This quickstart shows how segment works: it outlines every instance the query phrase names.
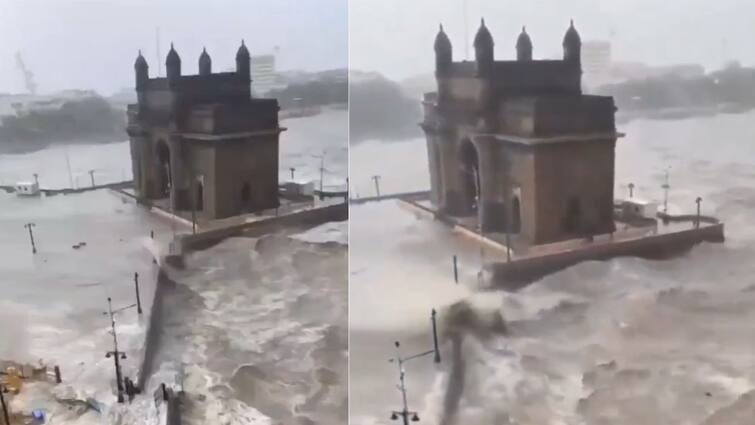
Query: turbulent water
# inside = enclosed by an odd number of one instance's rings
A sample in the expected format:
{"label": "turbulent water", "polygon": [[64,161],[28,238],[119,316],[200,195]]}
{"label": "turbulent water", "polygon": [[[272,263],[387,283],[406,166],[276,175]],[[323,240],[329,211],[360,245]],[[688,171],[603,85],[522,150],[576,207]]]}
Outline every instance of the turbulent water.
{"label": "turbulent water", "polygon": [[321,229],[315,229],[303,237],[318,239],[325,243],[315,244],[299,241],[287,234],[273,234],[258,238],[232,238],[210,249],[192,254],[187,260],[187,270],[171,272],[171,278],[177,282],[173,290],[167,294],[158,359],[162,369],[184,369],[184,387],[190,396],[183,423],[202,424],[212,420],[222,420],[240,424],[265,417],[284,424],[316,424],[346,423],[347,406],[347,250],[344,244],[323,241]]}
{"label": "turbulent water", "polygon": [[[186,388],[198,396],[191,401],[193,423],[223,419],[296,422],[306,418],[325,423],[345,413],[346,225],[331,224],[317,229],[300,229],[259,239],[233,239],[189,259],[189,269],[176,277],[166,300],[169,307],[150,386],[176,380],[175,372],[183,369]],[[139,272],[145,311],[151,305],[157,267],[151,263],[149,230],[165,245],[174,232],[187,231],[103,190],[84,194],[41,198],[21,198],[0,191],[0,322],[0,358],[32,362],[39,360],[62,366],[64,385],[53,394],[41,389],[16,400],[14,407],[45,407],[54,417],[49,423],[103,423],[93,411],[86,414],[53,401],[55,395],[80,399],[92,397],[108,405],[115,402],[112,359],[105,359],[105,351],[113,349],[107,318],[102,315],[109,295],[117,308],[134,302],[133,272]],[[127,141],[96,145],[68,145],[20,155],[0,155],[0,184],[10,185],[38,174],[41,186],[51,188],[90,185],[88,170],[95,170],[96,184],[130,179],[130,155]],[[319,180],[320,156],[325,152],[324,175],[325,187],[343,185],[346,174],[346,112],[333,110],[311,117],[284,120],[289,130],[281,135],[281,179],[290,178],[289,167],[296,167],[296,179]],[[133,377],[139,364],[147,320],[130,308],[118,316],[119,345],[130,357],[122,363],[126,374]],[[147,396],[126,412],[122,423],[145,423]],[[32,255],[27,231],[22,225],[33,221],[38,254]],[[80,241],[88,243],[82,249],[72,249]]]}
{"label": "turbulent water", "polygon": [[[703,197],[702,210],[726,221],[726,244],[701,244],[685,255],[664,262],[623,257],[605,262],[586,262],[547,277],[515,293],[476,290],[480,253],[441,225],[418,218],[389,202],[352,207],[350,256],[351,390],[352,424],[388,423],[391,410],[400,409],[400,397],[394,387],[399,375],[387,359],[393,355],[392,340],[400,339],[406,355],[430,348],[429,308],[439,308],[443,362],[436,366],[428,359],[413,360],[407,368],[410,409],[418,410],[423,422],[450,424],[750,424],[754,413],[755,368],[753,364],[755,321],[755,224],[755,144],[752,139],[754,113],[669,121],[636,121],[619,129],[628,135],[617,144],[617,195],[625,197],[628,183],[635,183],[635,196],[661,200],[664,170],[670,166],[670,210],[693,212],[695,196]],[[367,143],[352,148],[352,183],[368,193],[372,175],[381,173],[383,193],[427,188],[425,147],[422,139],[400,144]],[[450,257],[459,253],[464,284],[454,285]],[[392,152],[379,163],[366,161],[383,150]]]}

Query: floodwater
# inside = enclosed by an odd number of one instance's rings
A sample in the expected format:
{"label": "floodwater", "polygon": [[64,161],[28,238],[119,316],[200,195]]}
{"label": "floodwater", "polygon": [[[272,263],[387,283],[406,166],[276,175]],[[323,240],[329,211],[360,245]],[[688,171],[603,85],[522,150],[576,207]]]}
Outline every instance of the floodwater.
{"label": "floodwater", "polygon": [[[755,143],[751,142],[755,112],[671,121],[635,121],[619,128],[628,135],[619,141],[616,150],[616,196],[626,196],[628,183],[635,183],[635,196],[661,201],[664,172],[670,166],[669,209],[673,212],[694,212],[696,196],[702,196],[702,211],[725,220],[727,240],[724,244],[701,244],[683,256],[662,262],[623,257],[603,262],[586,262],[547,277],[515,293],[476,290],[481,253],[440,224],[416,217],[390,201],[351,208],[350,281],[350,388],[352,424],[387,424],[392,410],[401,410],[397,367],[387,359],[395,355],[393,340],[400,340],[404,357],[432,348],[428,310],[438,308],[443,361],[436,366],[430,357],[413,360],[406,366],[409,410],[417,410],[422,422],[444,424],[751,424],[755,391],[755,277],[755,213]],[[351,148],[353,186],[356,191],[370,193],[372,175],[381,174],[381,193],[419,190],[428,188],[425,142],[419,139],[400,143],[367,142]],[[461,284],[453,284],[451,256],[460,254]]]}
{"label": "floodwater", "polygon": [[[300,416],[327,423],[345,412],[346,225],[334,223],[315,229],[291,229],[288,233],[255,239],[233,239],[191,257],[186,271],[173,277],[176,283],[166,300],[170,308],[150,389],[162,381],[171,383],[177,370],[183,370],[186,388],[197,391],[208,402],[192,401],[208,420],[254,418],[263,422]],[[0,322],[0,358],[61,365],[65,386],[54,393],[22,400],[25,407],[43,407],[55,417],[47,423],[102,423],[99,416],[91,411],[83,416],[51,401],[53,396],[80,399],[91,397],[107,405],[115,401],[113,363],[103,355],[112,348],[112,336],[108,333],[107,296],[112,297],[115,309],[135,303],[133,272],[139,272],[144,311],[151,307],[157,272],[148,249],[150,230],[163,245],[176,233],[190,230],[170,223],[104,190],[73,195],[23,199],[0,191]],[[28,154],[0,155],[0,184],[13,184],[38,173],[41,186],[48,188],[90,185],[89,170],[93,170],[96,184],[130,179],[130,155],[127,141],[106,144],[57,146]],[[346,111],[329,110],[319,115],[282,121],[289,129],[281,135],[281,180],[291,177],[287,167],[296,167],[296,179],[319,179],[321,160],[313,156],[325,154],[324,187],[342,186],[346,176]],[[125,375],[133,377],[139,364],[147,320],[131,308],[117,316],[119,347],[130,356],[123,363]],[[107,423],[123,414],[122,423],[147,423],[146,404],[138,402],[130,410],[108,416]],[[32,222],[38,253],[32,256],[26,222]],[[297,414],[286,413],[280,402],[290,395]],[[71,247],[83,241],[87,243],[78,250]],[[254,344],[265,349],[258,354]],[[214,346],[221,341],[229,348]]]}
{"label": "floodwater", "polygon": [[[183,371],[183,384],[189,396],[183,423],[202,424],[217,420],[233,424],[243,424],[266,417],[283,424],[322,424],[347,423],[347,246],[331,240],[333,224],[300,233],[300,229],[253,238],[231,238],[207,250],[194,253],[187,259],[187,270],[170,272],[170,277],[178,284],[167,294],[157,359],[163,370]],[[336,240],[346,233],[346,222],[341,222]],[[316,243],[301,241],[297,239],[320,240]]]}

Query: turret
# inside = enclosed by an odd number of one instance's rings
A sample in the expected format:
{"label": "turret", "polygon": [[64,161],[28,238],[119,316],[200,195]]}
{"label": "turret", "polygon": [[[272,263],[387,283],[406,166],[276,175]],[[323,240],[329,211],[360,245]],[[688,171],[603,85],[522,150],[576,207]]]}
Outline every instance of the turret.
{"label": "turret", "polygon": [[479,75],[486,75],[491,71],[494,60],[494,42],[491,34],[485,25],[484,19],[481,19],[481,25],[475,37],[474,41],[475,57]]}
{"label": "turret", "polygon": [[148,74],[148,65],[146,59],[142,55],[140,49],[134,65],[136,80],[136,91],[142,90],[145,86],[149,77]]}
{"label": "turret", "polygon": [[204,47],[198,62],[199,66],[199,75],[210,75],[212,71],[211,70],[211,58]]}
{"label": "turret", "polygon": [[448,70],[452,63],[452,45],[441,24],[439,28],[439,31],[435,39],[434,47],[436,58],[436,74],[440,74]]}
{"label": "turret", "polygon": [[529,36],[526,31],[526,27],[522,27],[522,31],[519,36],[517,40],[516,46],[517,56],[517,61],[531,61],[533,57],[533,48],[531,40]]}
{"label": "turret", "polygon": [[574,26],[573,20],[572,19],[570,26],[566,32],[563,41],[563,57],[565,61],[573,62],[581,65],[581,39],[577,31]]}
{"label": "turret", "polygon": [[181,60],[178,54],[174,48],[173,43],[171,43],[171,47],[166,58],[166,75],[169,81],[173,80],[177,80],[181,75]]}
{"label": "turret", "polygon": [[248,81],[251,81],[250,58],[250,54],[245,44],[243,39],[241,45],[237,51],[236,56],[236,73],[240,76]]}

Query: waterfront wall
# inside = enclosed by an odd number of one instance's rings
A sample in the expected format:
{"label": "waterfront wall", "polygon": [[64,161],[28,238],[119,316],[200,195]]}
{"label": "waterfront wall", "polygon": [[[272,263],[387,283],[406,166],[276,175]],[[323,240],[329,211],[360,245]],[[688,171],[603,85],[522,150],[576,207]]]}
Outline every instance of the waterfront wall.
{"label": "waterfront wall", "polygon": [[158,344],[163,314],[163,309],[164,299],[171,286],[175,286],[175,283],[169,279],[165,271],[161,267],[157,274],[155,288],[152,305],[149,314],[149,318],[142,357],[138,371],[136,386],[143,391],[146,390],[146,385],[148,379],[154,371],[154,359]]}
{"label": "waterfront wall", "polygon": [[576,264],[583,261],[596,260],[600,261],[623,256],[632,256],[651,259],[660,259],[669,258],[683,253],[695,245],[702,242],[724,242],[724,223],[717,223],[697,228],[693,228],[672,233],[662,234],[604,244],[585,245],[579,249],[516,259],[509,262],[499,262],[488,265],[494,284],[514,288],[525,285],[546,275]]}
{"label": "waterfront wall", "polygon": [[348,219],[348,204],[343,203],[325,207],[306,210],[294,213],[247,223],[238,224],[204,231],[194,234],[184,234],[176,236],[176,252],[180,254],[194,250],[205,249],[229,237],[244,235],[255,236],[275,231],[279,229],[291,226],[313,226],[333,221],[342,221]]}

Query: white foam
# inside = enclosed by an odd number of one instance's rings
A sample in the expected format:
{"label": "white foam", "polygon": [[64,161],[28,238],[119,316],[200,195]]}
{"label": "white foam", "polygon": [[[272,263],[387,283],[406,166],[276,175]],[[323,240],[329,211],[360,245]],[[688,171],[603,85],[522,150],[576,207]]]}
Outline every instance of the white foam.
{"label": "white foam", "polygon": [[348,221],[339,221],[337,222],[329,222],[303,232],[298,234],[292,235],[291,238],[305,242],[312,243],[326,243],[333,242],[348,246]]}

